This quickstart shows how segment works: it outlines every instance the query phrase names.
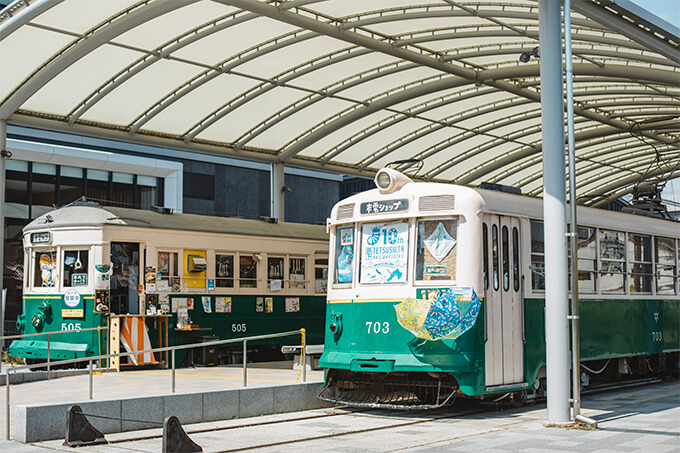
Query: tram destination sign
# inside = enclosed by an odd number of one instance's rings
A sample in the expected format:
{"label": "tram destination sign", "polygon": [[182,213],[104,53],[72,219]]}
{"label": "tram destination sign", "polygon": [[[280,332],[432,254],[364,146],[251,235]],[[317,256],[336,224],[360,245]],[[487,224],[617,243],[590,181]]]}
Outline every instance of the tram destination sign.
{"label": "tram destination sign", "polygon": [[361,204],[360,209],[361,214],[375,214],[391,212],[407,211],[409,208],[409,199],[396,199],[394,200],[388,200],[368,202]]}
{"label": "tram destination sign", "polygon": [[51,233],[49,232],[40,232],[36,233],[31,233],[30,238],[31,243],[34,244],[45,243],[49,243],[51,240]]}

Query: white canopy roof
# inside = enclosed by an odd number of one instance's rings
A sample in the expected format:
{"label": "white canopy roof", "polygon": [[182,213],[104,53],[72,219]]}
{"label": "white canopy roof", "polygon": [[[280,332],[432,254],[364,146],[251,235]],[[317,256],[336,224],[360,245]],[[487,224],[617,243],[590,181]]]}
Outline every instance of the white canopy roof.
{"label": "white canopy roof", "polygon": [[[542,189],[540,84],[538,58],[522,64],[518,57],[538,46],[538,2],[531,0],[456,1],[450,0],[269,0],[16,0],[0,13],[0,119],[16,124],[221,155],[370,177],[374,171],[393,161],[422,162],[418,178],[472,185],[486,181],[521,187],[524,193],[540,196]],[[660,180],[680,175],[680,32],[675,27],[624,0],[573,0],[572,22],[578,195],[585,204],[596,204],[625,194],[639,181]]]}

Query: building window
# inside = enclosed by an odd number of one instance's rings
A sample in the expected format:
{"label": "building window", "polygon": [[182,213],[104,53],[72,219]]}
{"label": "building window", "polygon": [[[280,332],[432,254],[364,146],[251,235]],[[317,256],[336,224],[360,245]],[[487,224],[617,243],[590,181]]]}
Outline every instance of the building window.
{"label": "building window", "polygon": [[57,201],[55,196],[57,187],[57,165],[41,163],[32,163],[32,169],[30,189],[31,191],[31,214],[32,218],[36,218],[48,212],[53,209]]}

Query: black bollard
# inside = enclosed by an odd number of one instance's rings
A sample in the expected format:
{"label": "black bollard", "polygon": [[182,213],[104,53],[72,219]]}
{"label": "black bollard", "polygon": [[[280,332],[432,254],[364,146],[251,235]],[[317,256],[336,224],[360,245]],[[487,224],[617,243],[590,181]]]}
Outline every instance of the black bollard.
{"label": "black bollard", "polygon": [[203,452],[202,448],[190,439],[183,429],[178,418],[175,416],[170,416],[165,419],[163,428],[162,453],[194,453]]}
{"label": "black bollard", "polygon": [[81,446],[86,446],[104,444],[108,443],[104,436],[104,434],[92,426],[91,424],[82,413],[82,409],[77,405],[71,405],[68,411],[66,432],[64,446],[76,447]]}

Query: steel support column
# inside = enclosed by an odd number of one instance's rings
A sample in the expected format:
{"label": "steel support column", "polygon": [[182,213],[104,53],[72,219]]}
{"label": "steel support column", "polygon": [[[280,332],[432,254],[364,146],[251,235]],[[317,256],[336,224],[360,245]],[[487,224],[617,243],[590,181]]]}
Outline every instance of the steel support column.
{"label": "steel support column", "polygon": [[553,0],[539,0],[539,21],[543,157],[543,198],[545,265],[545,288],[546,302],[545,319],[547,372],[547,422],[558,424],[570,423],[570,392],[567,259],[566,213],[564,104],[563,100],[561,26],[561,2]]}
{"label": "steel support column", "polygon": [[[3,291],[4,287],[4,271],[5,265],[4,256],[5,234],[5,217],[6,213],[5,206],[5,187],[6,183],[5,179],[6,157],[8,154],[6,149],[7,145],[7,123],[5,119],[0,119],[0,295],[4,296]],[[4,335],[4,326],[6,299],[3,297],[0,303],[0,309],[3,313],[0,313],[0,336]],[[0,353],[4,345],[0,343]],[[7,379],[10,379],[7,374]]]}
{"label": "steel support column", "polygon": [[284,163],[271,163],[271,178],[270,187],[271,193],[270,198],[271,202],[270,217],[277,219],[279,221],[284,221],[284,194],[287,189],[284,184]]}

